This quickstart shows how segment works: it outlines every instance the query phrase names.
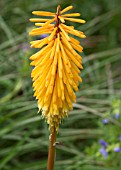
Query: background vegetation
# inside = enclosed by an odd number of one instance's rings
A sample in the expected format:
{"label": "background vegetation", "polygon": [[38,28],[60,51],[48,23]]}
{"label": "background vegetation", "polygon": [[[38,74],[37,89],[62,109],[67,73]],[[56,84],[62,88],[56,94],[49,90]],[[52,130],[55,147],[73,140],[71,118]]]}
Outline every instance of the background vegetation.
{"label": "background vegetation", "polygon": [[[29,46],[30,37],[28,35],[29,30],[34,26],[28,20],[32,17],[31,12],[34,10],[40,10],[55,11],[58,4],[63,8],[70,4],[74,6],[73,12],[81,12],[82,16],[80,16],[88,22],[85,25],[75,24],[76,28],[85,32],[87,38],[81,42],[84,47],[83,59],[84,69],[82,72],[83,82],[77,95],[77,102],[74,106],[74,110],[70,112],[69,116],[61,125],[57,139],[60,143],[57,147],[57,152],[55,170],[85,170],[121,170],[121,149],[120,151],[121,143],[121,73],[121,0],[50,0],[0,0],[0,42],[0,76],[0,134],[0,170],[46,170],[47,155],[49,140],[49,134],[47,125],[41,118],[40,114],[37,115],[37,103],[33,97],[32,84],[30,76],[31,69],[29,65],[29,56],[34,52]],[[100,140],[105,140],[102,142],[98,140]]]}

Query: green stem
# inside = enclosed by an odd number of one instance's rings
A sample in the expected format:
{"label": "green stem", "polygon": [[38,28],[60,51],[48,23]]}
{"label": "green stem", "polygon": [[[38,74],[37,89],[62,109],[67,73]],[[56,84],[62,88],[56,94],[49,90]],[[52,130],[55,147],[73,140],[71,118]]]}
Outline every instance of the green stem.
{"label": "green stem", "polygon": [[48,165],[47,170],[54,170],[55,153],[56,149],[55,147],[56,137],[57,133],[55,129],[54,129],[52,133],[50,135],[50,143],[48,155]]}

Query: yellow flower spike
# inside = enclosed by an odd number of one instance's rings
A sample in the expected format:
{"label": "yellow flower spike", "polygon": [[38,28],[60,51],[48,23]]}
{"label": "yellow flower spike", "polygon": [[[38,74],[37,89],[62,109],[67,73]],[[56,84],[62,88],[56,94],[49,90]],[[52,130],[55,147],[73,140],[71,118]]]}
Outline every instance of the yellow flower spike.
{"label": "yellow flower spike", "polygon": [[78,37],[82,38],[86,37],[83,32],[79,31],[80,30],[75,30],[74,26],[69,26],[65,23],[67,20],[72,22],[85,23],[85,21],[77,18],[70,18],[72,17],[76,17],[80,16],[80,13],[70,13],[63,14],[72,9],[74,6],[69,6],[62,10],[59,5],[56,13],[49,12],[45,11],[33,11],[32,13],[38,16],[38,18],[34,18],[30,19],[31,22],[35,22],[35,26],[38,28],[33,29],[30,33],[31,36],[39,36],[43,34],[47,34],[46,38],[40,40],[36,40],[31,42],[31,47],[40,49],[41,50],[34,54],[29,58],[32,60],[31,64],[34,68],[31,75],[33,81],[34,95],[38,101],[38,109],[42,111],[42,115],[46,120],[49,125],[49,128],[51,132],[57,131],[60,123],[62,119],[68,115],[68,111],[72,109],[72,103],[76,101],[76,96],[74,91],[78,91],[78,84],[83,81],[79,75],[80,71],[83,67],[82,66],[82,58],[78,52],[82,52],[83,48],[78,40],[71,36],[71,34]]}

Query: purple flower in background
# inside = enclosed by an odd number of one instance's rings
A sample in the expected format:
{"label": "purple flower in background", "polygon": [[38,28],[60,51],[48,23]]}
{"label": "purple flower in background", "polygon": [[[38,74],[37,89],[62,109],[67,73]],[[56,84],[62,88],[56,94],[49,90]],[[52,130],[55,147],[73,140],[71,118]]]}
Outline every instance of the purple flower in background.
{"label": "purple flower in background", "polygon": [[47,34],[41,34],[40,36],[35,38],[36,40],[40,40],[45,38],[49,35]]}
{"label": "purple flower in background", "polygon": [[108,157],[108,153],[103,146],[102,148],[99,149],[101,150],[99,150],[102,155],[106,158]]}
{"label": "purple flower in background", "polygon": [[25,43],[22,43],[20,46],[21,50],[25,53],[29,52],[30,51],[30,47],[29,44]]}
{"label": "purple flower in background", "polygon": [[107,147],[108,143],[107,145],[107,141],[106,143],[103,139],[100,139],[99,142],[103,147]]}
{"label": "purple flower in background", "polygon": [[121,142],[121,136],[120,134],[119,139]]}
{"label": "purple flower in background", "polygon": [[109,120],[106,118],[105,118],[102,120],[103,124],[108,124]]}
{"label": "purple flower in background", "polygon": [[119,147],[115,147],[114,150],[114,152],[120,152],[121,150],[121,148]]}
{"label": "purple flower in background", "polygon": [[120,114],[118,113],[116,113],[115,116],[116,119],[119,119],[120,118]]}
{"label": "purple flower in background", "polygon": [[40,40],[41,39],[45,38],[49,35],[45,34],[41,34],[40,36]]}

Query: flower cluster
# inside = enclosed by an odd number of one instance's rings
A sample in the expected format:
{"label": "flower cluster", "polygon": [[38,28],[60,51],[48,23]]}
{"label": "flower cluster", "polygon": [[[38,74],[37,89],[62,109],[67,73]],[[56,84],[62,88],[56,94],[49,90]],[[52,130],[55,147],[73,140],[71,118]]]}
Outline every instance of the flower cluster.
{"label": "flower cluster", "polygon": [[[99,142],[101,144],[101,148],[99,150],[100,154],[104,156],[106,159],[108,157],[108,153],[109,151],[113,151],[117,153],[117,152],[121,152],[121,150],[120,143],[118,142],[114,144],[115,143],[112,143],[108,144],[107,142],[102,139],[100,139]],[[118,109],[113,109],[117,111],[115,112],[112,114],[111,114],[110,118],[114,119],[112,120],[120,119],[120,114]],[[108,118],[104,118],[103,120],[102,118],[102,123],[103,123],[105,127],[106,123],[108,127],[110,124],[109,123],[109,119]],[[121,136],[120,134],[118,138],[119,140],[120,142],[121,140]]]}
{"label": "flower cluster", "polygon": [[[108,156],[108,151],[112,150],[111,151],[113,150],[113,151],[117,153],[117,152],[121,152],[121,146],[120,148],[119,144],[114,145],[116,144],[111,145],[110,143],[110,145],[105,141],[102,139],[100,139],[99,142],[101,145],[101,149],[100,147],[99,151],[106,159]],[[120,141],[120,137],[119,135],[119,139]],[[109,148],[110,148],[110,149],[109,150]]]}
{"label": "flower cluster", "polygon": [[102,146],[99,150],[102,155],[106,158],[108,157],[108,152],[106,150],[107,145],[108,146],[107,142],[105,142],[102,138],[99,142],[101,145]]}
{"label": "flower cluster", "polygon": [[[116,113],[111,115],[111,118],[114,119],[119,119],[120,117],[120,113],[118,112]],[[102,118],[102,123],[104,124],[108,124],[109,123],[109,119],[108,118],[104,118],[103,120]]]}
{"label": "flower cluster", "polygon": [[34,68],[31,75],[33,80],[33,87],[35,92],[34,95],[38,101],[39,111],[42,111],[42,115],[47,121],[51,131],[55,127],[57,131],[61,119],[68,115],[68,111],[72,109],[72,103],[76,101],[76,97],[74,91],[78,91],[78,84],[83,81],[79,75],[80,71],[83,67],[82,66],[82,57],[77,53],[82,51],[83,49],[79,41],[69,35],[71,34],[77,36],[81,38],[85,38],[86,37],[82,31],[75,30],[73,26],[67,26],[64,21],[69,21],[81,23],[85,23],[85,21],[81,19],[73,18],[71,17],[76,17],[81,15],[78,13],[72,13],[66,14],[64,13],[73,8],[71,5],[62,10],[59,5],[57,8],[57,13],[48,12],[42,11],[33,11],[32,14],[39,16],[44,16],[44,18],[33,18],[29,20],[36,23],[34,24],[39,27],[34,29],[30,32],[30,36],[40,36],[46,33],[48,36],[40,40],[32,41],[31,43],[31,47],[37,48],[41,49],[29,58],[32,60],[31,64]]}

